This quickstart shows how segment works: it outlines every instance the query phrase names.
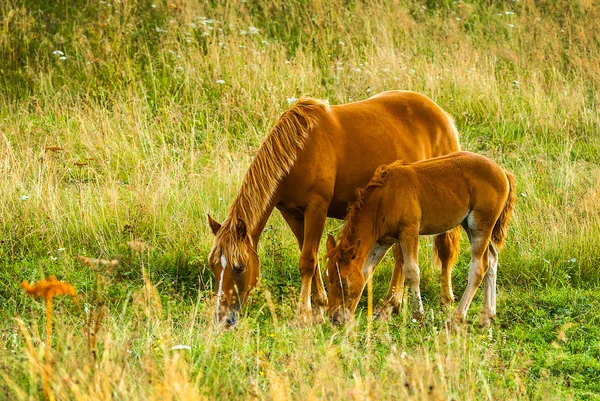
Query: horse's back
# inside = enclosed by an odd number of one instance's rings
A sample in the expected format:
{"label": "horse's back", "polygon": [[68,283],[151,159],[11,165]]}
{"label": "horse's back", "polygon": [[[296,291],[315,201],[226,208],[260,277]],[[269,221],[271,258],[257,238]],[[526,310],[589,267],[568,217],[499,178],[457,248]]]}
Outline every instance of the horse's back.
{"label": "horse's back", "polygon": [[317,123],[295,165],[287,178],[282,196],[287,208],[296,206],[303,199],[318,191],[322,197],[331,199],[329,216],[343,218],[348,202],[354,200],[356,188],[366,185],[378,166],[400,159],[412,162],[453,152],[459,150],[457,131],[449,115],[428,97],[419,93],[407,91],[388,91],[358,102],[332,106],[327,110],[318,110]]}

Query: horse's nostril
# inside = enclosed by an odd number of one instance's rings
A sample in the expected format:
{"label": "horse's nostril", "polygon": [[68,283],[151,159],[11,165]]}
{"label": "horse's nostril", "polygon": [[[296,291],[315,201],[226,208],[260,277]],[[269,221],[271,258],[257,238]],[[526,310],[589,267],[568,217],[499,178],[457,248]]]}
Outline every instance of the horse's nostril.
{"label": "horse's nostril", "polygon": [[231,327],[233,327],[237,324],[238,320],[238,318],[237,313],[232,313],[227,317],[226,322],[226,324]]}

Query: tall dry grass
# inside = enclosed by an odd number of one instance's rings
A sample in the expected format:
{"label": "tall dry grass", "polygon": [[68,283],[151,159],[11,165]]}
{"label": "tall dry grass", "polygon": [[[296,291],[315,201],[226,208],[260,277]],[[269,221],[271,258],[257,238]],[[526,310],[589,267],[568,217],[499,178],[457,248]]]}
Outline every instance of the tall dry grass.
{"label": "tall dry grass", "polygon": [[[6,398],[40,398],[41,385],[25,352],[31,343],[36,353],[43,337],[42,310],[25,300],[17,285],[23,279],[35,281],[52,273],[68,281],[87,297],[87,312],[57,301],[53,394],[59,399],[203,398],[350,399],[456,399],[569,397],[594,385],[576,381],[578,372],[593,378],[595,348],[582,345],[594,337],[597,315],[585,308],[572,336],[588,339],[548,345],[565,317],[594,302],[590,297],[598,283],[600,228],[600,150],[598,6],[589,1],[452,2],[448,1],[288,2],[97,1],[21,2],[10,0],[0,5],[0,261],[0,339],[1,391]],[[423,243],[423,292],[433,317],[420,328],[403,315],[388,325],[373,324],[373,347],[365,347],[364,325],[337,332],[327,326],[302,329],[288,329],[299,282],[296,243],[279,216],[273,216],[261,241],[262,281],[271,301],[258,291],[238,331],[222,332],[212,326],[211,281],[205,262],[211,239],[205,220],[206,211],[222,220],[258,144],[293,98],[306,94],[337,104],[362,99],[387,89],[411,89],[428,94],[455,117],[464,149],[488,155],[515,173],[520,197],[499,271],[501,320],[492,332],[447,338],[438,332],[442,313],[436,309],[439,273],[428,266],[428,247]],[[387,261],[375,274],[374,302],[383,296],[391,267]],[[80,265],[76,255],[119,261],[111,270]],[[453,278],[459,294],[465,284],[468,253],[463,253]],[[155,248],[138,253],[126,243],[142,240]],[[542,317],[538,304],[567,312]],[[334,233],[342,223],[330,221],[326,230]],[[519,314],[532,318],[521,326]]]}

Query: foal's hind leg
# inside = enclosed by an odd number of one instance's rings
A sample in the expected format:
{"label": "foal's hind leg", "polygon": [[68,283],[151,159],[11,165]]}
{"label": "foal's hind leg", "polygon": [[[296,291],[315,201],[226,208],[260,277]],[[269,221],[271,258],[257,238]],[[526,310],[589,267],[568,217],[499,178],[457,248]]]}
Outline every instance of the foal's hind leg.
{"label": "foal's hind leg", "polygon": [[418,229],[417,226],[403,229],[398,237],[404,258],[404,272],[407,281],[411,289],[412,295],[412,302],[413,306],[412,311],[413,318],[422,319],[424,315],[424,311],[420,291],[420,275],[418,263],[418,248],[419,244],[418,239]]}
{"label": "foal's hind leg", "polygon": [[484,278],[484,302],[480,317],[479,323],[481,327],[488,326],[494,318],[496,314],[496,280],[498,261],[498,254],[496,249],[492,243],[488,247],[488,257],[489,267]]}
{"label": "foal's hind leg", "polygon": [[380,318],[384,320],[390,318],[392,313],[398,313],[402,300],[404,289],[404,261],[402,251],[399,244],[395,244],[392,248],[395,263],[387,295],[379,313]]}
{"label": "foal's hind leg", "polygon": [[469,235],[472,251],[467,287],[462,297],[458,307],[454,313],[454,320],[460,324],[465,321],[467,312],[477,289],[481,283],[488,269],[489,262],[487,254],[488,244],[489,246],[492,228],[474,228],[474,221],[479,221],[471,215],[468,218],[469,223],[465,227]]}
{"label": "foal's hind leg", "polygon": [[454,295],[452,289],[451,275],[453,267],[458,257],[460,237],[460,227],[456,227],[456,228],[447,232],[435,236],[433,244],[433,258],[434,262],[438,260],[441,264],[441,287],[440,298],[442,306],[449,307],[454,303]]}

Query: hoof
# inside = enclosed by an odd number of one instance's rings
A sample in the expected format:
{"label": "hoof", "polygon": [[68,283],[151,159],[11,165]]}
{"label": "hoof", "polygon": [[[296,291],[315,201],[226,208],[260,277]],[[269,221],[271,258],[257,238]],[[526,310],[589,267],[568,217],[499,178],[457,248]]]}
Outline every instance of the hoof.
{"label": "hoof", "polygon": [[451,308],[454,304],[455,300],[453,295],[451,294],[442,294],[440,299],[441,305],[444,308]]}
{"label": "hoof", "polygon": [[292,327],[304,327],[312,325],[313,320],[311,308],[307,308],[303,306],[299,307],[296,315],[292,321],[291,324]]}
{"label": "hoof", "polygon": [[486,328],[490,326],[493,321],[495,317],[486,312],[482,312],[480,315],[479,322],[479,327],[482,328]]}
{"label": "hoof", "polygon": [[389,306],[382,308],[374,314],[374,318],[380,321],[382,321],[386,322],[390,320],[391,320],[392,315],[393,311],[393,307]]}
{"label": "hoof", "polygon": [[413,310],[412,314],[412,318],[417,320],[418,321],[422,321],[425,315],[425,313],[423,309],[416,309],[418,310]]}
{"label": "hoof", "polygon": [[449,333],[456,333],[460,332],[462,327],[464,323],[464,319],[461,317],[455,315],[444,323],[444,327],[447,331]]}
{"label": "hoof", "polygon": [[312,312],[312,324],[315,325],[321,324],[325,322],[326,320],[327,312],[326,308],[322,307],[313,307]]}

